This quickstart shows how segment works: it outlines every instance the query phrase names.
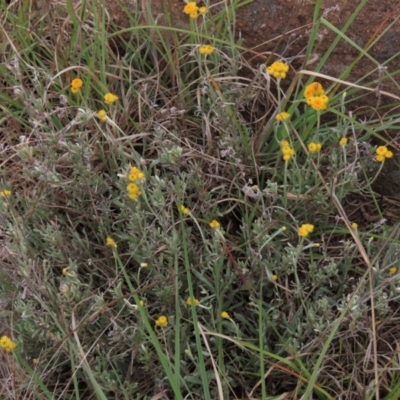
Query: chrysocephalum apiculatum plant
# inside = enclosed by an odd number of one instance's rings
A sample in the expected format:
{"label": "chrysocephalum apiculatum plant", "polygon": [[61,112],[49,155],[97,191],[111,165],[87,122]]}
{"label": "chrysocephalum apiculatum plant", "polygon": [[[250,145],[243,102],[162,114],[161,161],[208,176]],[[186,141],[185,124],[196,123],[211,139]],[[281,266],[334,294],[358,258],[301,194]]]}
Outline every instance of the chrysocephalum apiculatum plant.
{"label": "chrysocephalum apiculatum plant", "polygon": [[[2,381],[10,397],[23,395],[78,399],[89,394],[95,398],[152,398],[160,395],[178,399],[223,399],[248,396],[267,399],[287,393],[304,397],[355,399],[363,383],[363,398],[372,398],[381,392],[393,399],[400,396],[394,350],[379,346],[397,340],[393,330],[397,316],[399,284],[399,244],[396,231],[385,218],[371,187],[381,169],[398,156],[394,143],[385,141],[384,132],[396,126],[397,109],[375,120],[350,111],[359,94],[372,88],[347,82],[345,76],[332,77],[322,74],[322,60],[313,71],[295,69],[288,54],[271,54],[271,61],[255,66],[247,61],[244,44],[238,43],[233,29],[237,8],[245,3],[204,4],[191,1],[180,4],[188,26],[180,29],[152,17],[150,3],[144,20],[138,10],[126,10],[128,29],[112,31],[106,10],[95,1],[73,8],[67,3],[53,11],[52,21],[64,29],[52,29],[39,21],[31,26],[23,14],[29,2],[24,0],[4,11],[3,29],[8,41],[1,56],[0,77],[9,85],[1,94],[5,138],[1,151],[0,208],[2,245],[0,291],[4,322],[0,348],[15,381]],[[379,220],[362,220],[345,199],[367,191]],[[337,33],[319,14],[320,0],[316,2],[309,46],[312,50],[321,24]],[[253,74],[250,81],[239,72],[244,65]],[[339,36],[352,45],[344,29]],[[322,59],[326,60],[334,50],[333,44]],[[350,24],[361,8],[349,17]]]}

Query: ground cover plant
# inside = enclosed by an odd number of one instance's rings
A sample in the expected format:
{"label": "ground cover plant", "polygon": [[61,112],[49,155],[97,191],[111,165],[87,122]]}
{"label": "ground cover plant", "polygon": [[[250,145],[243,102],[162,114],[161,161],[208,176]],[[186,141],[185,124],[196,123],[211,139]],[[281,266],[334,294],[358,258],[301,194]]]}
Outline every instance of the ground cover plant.
{"label": "ground cover plant", "polygon": [[[377,195],[372,187],[383,178],[379,172],[399,159],[399,97],[379,89],[380,82],[391,81],[398,90],[399,70],[390,70],[375,61],[368,50],[386,31],[382,31],[363,49],[346,36],[346,30],[367,1],[363,0],[340,31],[320,15],[321,0],[316,1],[308,48],[301,68],[293,68],[292,60],[276,53],[254,54],[265,60],[254,66],[246,60],[249,53],[235,31],[235,14],[246,2],[230,1],[200,4],[182,1],[182,11],[187,17],[187,30],[159,22],[148,8],[125,11],[130,28],[116,28],[102,2],[93,0],[80,3],[51,4],[51,10],[34,9],[28,0],[1,5],[1,121],[0,230],[2,243],[0,261],[1,339],[1,397],[13,399],[350,399],[399,398],[399,344],[400,240],[396,212],[400,198]],[[345,40],[376,66],[367,85],[345,80],[357,62],[337,77],[325,76],[320,70],[340,40]],[[307,69],[321,29],[329,29],[337,37],[315,68]],[[372,215],[353,199],[368,198],[373,207]],[[376,109],[365,111],[361,104],[376,95]]]}

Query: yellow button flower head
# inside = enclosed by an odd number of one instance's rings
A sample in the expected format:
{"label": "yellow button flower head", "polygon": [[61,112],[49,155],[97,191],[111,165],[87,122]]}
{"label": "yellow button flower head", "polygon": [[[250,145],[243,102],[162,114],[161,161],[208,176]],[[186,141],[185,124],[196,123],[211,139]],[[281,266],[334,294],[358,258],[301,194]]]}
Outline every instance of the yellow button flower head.
{"label": "yellow button flower head", "polygon": [[281,149],[284,161],[289,161],[291,157],[295,155],[295,150],[292,148],[287,140],[283,140],[281,143]]}
{"label": "yellow button flower head", "polygon": [[78,93],[83,84],[83,81],[81,79],[77,78],[76,78],[72,80],[71,85],[71,92],[74,93]]}
{"label": "yellow button flower head", "polygon": [[127,187],[128,197],[133,200],[134,200],[143,193],[141,191],[139,187],[139,186],[134,183],[131,183],[127,185]]}
{"label": "yellow button flower head", "polygon": [[140,265],[141,268],[147,268],[148,267],[148,263],[144,262],[143,261]]}
{"label": "yellow button flower head", "polygon": [[230,319],[230,314],[229,316],[228,312],[224,311],[222,312],[221,313],[221,317],[224,319]]}
{"label": "yellow button flower head", "polygon": [[111,93],[106,93],[104,96],[104,100],[105,104],[110,104],[117,101],[119,99],[118,96],[115,95]]}
{"label": "yellow button flower head", "polygon": [[187,215],[189,213],[189,209],[183,205],[181,205],[179,206],[179,210],[183,215]]}
{"label": "yellow button flower head", "polygon": [[275,282],[276,280],[277,282],[278,276],[276,274],[272,274],[274,275],[271,275],[271,280]]}
{"label": "yellow button flower head", "polygon": [[278,78],[285,79],[289,70],[289,65],[283,62],[277,61],[271,65],[267,68],[267,72],[274,77],[278,79]]}
{"label": "yellow button flower head", "polygon": [[301,237],[307,237],[309,233],[313,232],[314,228],[314,225],[306,223],[301,225],[298,231],[298,235]]}
{"label": "yellow button flower head", "polygon": [[359,229],[358,228],[358,224],[354,222],[351,224],[351,227],[355,230]]}
{"label": "yellow button flower head", "polygon": [[307,101],[311,107],[315,110],[319,111],[324,110],[327,108],[328,100],[329,100],[327,96],[314,96],[316,97],[311,97],[307,99]]}
{"label": "yellow button flower head", "polygon": [[97,117],[103,122],[105,122],[107,119],[107,115],[105,110],[102,109],[97,112]]}
{"label": "yellow button flower head", "polygon": [[11,190],[5,189],[0,192],[0,197],[6,198],[11,196],[12,193]]}
{"label": "yellow button flower head", "polygon": [[278,121],[284,121],[288,119],[289,119],[290,115],[289,113],[285,112],[280,112],[282,113],[278,113],[275,118]]}
{"label": "yellow button flower head", "polygon": [[347,137],[343,137],[339,140],[339,144],[342,146],[344,146],[348,143],[348,139]]}
{"label": "yellow button flower head", "polygon": [[106,245],[113,248],[117,248],[117,245],[115,241],[111,237],[107,237],[106,240]]}
{"label": "yellow button flower head", "polygon": [[387,158],[392,158],[393,156],[393,152],[389,150],[388,149],[386,146],[379,146],[376,150],[376,161],[381,162],[382,162]]}
{"label": "yellow button flower head", "polygon": [[307,86],[304,92],[304,96],[306,99],[307,104],[317,111],[324,110],[326,109],[329,101],[328,95],[327,97],[322,86],[319,82],[314,82]]}
{"label": "yellow button flower head", "polygon": [[189,15],[193,13],[198,11],[198,7],[196,3],[197,2],[191,1],[184,6],[183,11],[184,13]]}
{"label": "yellow button flower head", "polygon": [[211,221],[209,225],[212,229],[219,229],[221,225],[220,224],[217,220],[215,220],[215,219]]}
{"label": "yellow button flower head", "polygon": [[199,47],[199,50],[200,54],[208,55],[213,53],[214,51],[214,47],[210,45],[203,45]]}
{"label": "yellow button flower head", "polygon": [[204,6],[198,8],[199,13],[204,14],[206,14],[208,12],[208,8]]}
{"label": "yellow button flower head", "polygon": [[314,82],[308,85],[307,85],[304,93],[304,97],[307,98],[316,96],[320,96],[325,95],[325,92],[322,86],[319,82]]}
{"label": "yellow button flower head", "polygon": [[128,176],[128,180],[131,182],[141,181],[145,179],[145,175],[144,174],[139,168],[135,167],[131,167]]}
{"label": "yellow button flower head", "polygon": [[187,305],[191,305],[193,304],[197,306],[199,304],[199,300],[195,298],[188,297],[186,303]]}
{"label": "yellow button flower head", "polygon": [[9,352],[13,351],[16,346],[15,342],[14,342],[7,336],[5,335],[0,338],[0,347],[4,349],[8,352]]}
{"label": "yellow button flower head", "polygon": [[316,143],[312,142],[308,144],[308,149],[310,153],[315,153],[320,151],[322,147],[323,146],[319,143]]}
{"label": "yellow button flower head", "polygon": [[156,321],[155,320],[155,325],[161,327],[167,327],[168,325],[168,320],[166,316],[162,315],[161,316],[160,315]]}
{"label": "yellow button flower head", "polygon": [[397,271],[397,267],[394,266],[390,268],[389,271],[391,275],[394,275]]}

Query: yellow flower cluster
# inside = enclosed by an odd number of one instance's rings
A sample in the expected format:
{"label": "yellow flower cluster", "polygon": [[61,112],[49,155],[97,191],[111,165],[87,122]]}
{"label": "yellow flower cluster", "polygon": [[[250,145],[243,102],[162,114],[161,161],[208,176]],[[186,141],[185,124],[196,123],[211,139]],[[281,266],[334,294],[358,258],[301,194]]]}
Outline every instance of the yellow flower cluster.
{"label": "yellow flower cluster", "polygon": [[214,51],[214,47],[210,45],[203,45],[199,47],[199,50],[200,54],[207,55],[212,54]]}
{"label": "yellow flower cluster", "polygon": [[382,162],[387,158],[392,158],[393,156],[393,152],[389,150],[388,149],[386,146],[379,146],[376,150],[376,161],[381,162]]}
{"label": "yellow flower cluster", "polygon": [[145,179],[145,175],[144,174],[139,168],[135,167],[131,167],[130,171],[128,175],[128,179],[130,182],[127,186],[128,197],[133,200],[137,199],[136,198],[142,194],[142,193],[139,187],[135,182],[139,181],[143,181]]}
{"label": "yellow flower cluster", "polygon": [[195,298],[189,297],[188,296],[186,303],[187,305],[191,305],[193,304],[197,306],[198,304],[199,306],[199,300]]}
{"label": "yellow flower cluster", "polygon": [[290,115],[289,113],[285,112],[281,112],[277,114],[275,118],[278,121],[284,121],[288,119],[289,119]]}
{"label": "yellow flower cluster", "polygon": [[113,248],[117,248],[117,245],[115,241],[111,237],[107,237],[106,240],[106,245]]}
{"label": "yellow flower cluster", "polygon": [[216,220],[215,219],[211,221],[209,225],[212,229],[219,229],[220,227],[220,223]]}
{"label": "yellow flower cluster", "polygon": [[129,183],[127,186],[128,197],[132,200],[134,200],[142,194],[142,193],[138,185],[134,183]]}
{"label": "yellow flower cluster", "polygon": [[189,15],[190,18],[196,19],[200,14],[204,14],[208,11],[207,7],[204,6],[198,7],[196,2],[194,1],[190,1],[184,6],[183,11],[185,14]]}
{"label": "yellow flower cluster", "polygon": [[267,67],[267,72],[274,77],[277,78],[285,79],[289,70],[289,65],[283,62],[277,61],[271,65]]}
{"label": "yellow flower cluster", "polygon": [[307,224],[302,224],[298,230],[298,235],[301,237],[307,237],[309,233],[313,232],[314,228],[314,225],[306,223]]}
{"label": "yellow flower cluster", "polygon": [[0,338],[0,347],[4,349],[8,352],[9,352],[13,351],[16,346],[15,342],[14,342],[7,336],[5,335]]}
{"label": "yellow flower cluster", "polygon": [[128,176],[128,180],[131,182],[141,181],[145,179],[145,175],[144,174],[139,168],[135,167],[131,167]]}
{"label": "yellow flower cluster", "polygon": [[162,327],[167,327],[168,325],[168,320],[166,316],[162,315],[160,316],[159,316],[155,322],[156,328],[157,326]]}
{"label": "yellow flower cluster", "polygon": [[71,92],[75,94],[79,92],[81,87],[83,86],[83,81],[81,79],[77,78],[76,78],[72,80],[71,85]]}
{"label": "yellow flower cluster", "polygon": [[307,104],[313,108],[313,109],[318,111],[326,109],[328,104],[329,100],[328,96],[326,96],[325,91],[322,86],[319,82],[314,82],[309,85],[305,88],[304,94]]}
{"label": "yellow flower cluster", "polygon": [[185,207],[184,205],[180,205],[179,207],[179,211],[184,215],[187,215],[189,212],[189,208]]}
{"label": "yellow flower cluster", "polygon": [[394,266],[390,268],[389,271],[391,275],[394,275],[397,271],[397,267]]}
{"label": "yellow flower cluster", "polygon": [[316,143],[312,142],[308,144],[308,149],[310,153],[315,153],[320,151],[322,147],[322,144],[320,143]]}
{"label": "yellow flower cluster", "polygon": [[291,157],[295,155],[295,150],[292,148],[287,140],[283,140],[281,143],[281,149],[283,156],[283,160],[285,161],[289,161]]}
{"label": "yellow flower cluster", "polygon": [[230,314],[229,316],[228,312],[224,311],[222,312],[221,313],[221,317],[224,319],[230,319]]}
{"label": "yellow flower cluster", "polygon": [[354,221],[351,225],[351,227],[355,230],[359,229],[358,228],[358,224],[355,222]]}
{"label": "yellow flower cluster", "polygon": [[344,146],[348,143],[348,139],[347,137],[343,137],[339,140],[339,144],[342,146]]}
{"label": "yellow flower cluster", "polygon": [[0,197],[6,198],[11,196],[12,193],[11,190],[5,189],[0,192]]}
{"label": "yellow flower cluster", "polygon": [[118,96],[111,93],[106,93],[104,96],[104,100],[105,104],[110,104],[117,101],[119,99]]}
{"label": "yellow flower cluster", "polygon": [[98,118],[103,122],[105,122],[107,119],[107,115],[105,110],[103,109],[102,109],[97,112],[97,114]]}

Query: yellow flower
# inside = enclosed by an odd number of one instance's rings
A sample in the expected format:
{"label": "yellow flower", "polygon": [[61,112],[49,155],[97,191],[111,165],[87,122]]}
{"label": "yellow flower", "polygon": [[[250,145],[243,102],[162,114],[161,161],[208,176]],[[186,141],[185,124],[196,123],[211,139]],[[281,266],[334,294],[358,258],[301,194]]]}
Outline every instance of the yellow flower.
{"label": "yellow flower", "polygon": [[183,205],[180,205],[179,208],[179,210],[182,214],[187,215],[189,213],[189,209]]}
{"label": "yellow flower", "polygon": [[11,190],[5,189],[0,192],[0,196],[4,198],[10,197],[12,193]]}
{"label": "yellow flower", "polygon": [[7,336],[5,335],[0,338],[0,347],[4,349],[8,352],[11,352],[16,346],[15,342],[14,342]]}
{"label": "yellow flower", "polygon": [[321,110],[325,110],[327,107],[328,101],[328,97],[326,96],[317,96],[315,97],[311,97],[307,99],[309,103],[310,106],[315,110],[319,111]]}
{"label": "yellow flower", "polygon": [[138,181],[139,180],[143,180],[145,179],[145,175],[144,174],[139,168],[135,167],[131,167],[128,177],[128,180],[132,182]]}
{"label": "yellow flower", "polygon": [[106,93],[104,96],[104,100],[105,104],[110,104],[117,101],[119,99],[118,96],[115,95],[111,93]]}
{"label": "yellow flower", "polygon": [[376,150],[376,159],[378,162],[382,162],[386,159],[384,158],[392,158],[393,156],[393,152],[389,150],[388,149],[386,146],[379,146]]}
{"label": "yellow flower", "polygon": [[355,230],[359,229],[358,228],[358,224],[354,222],[351,224],[351,227]]}
{"label": "yellow flower", "polygon": [[211,221],[209,225],[212,229],[219,229],[220,227],[220,223],[216,220],[215,219]]}
{"label": "yellow flower", "polygon": [[341,146],[345,146],[348,142],[348,138],[346,137],[342,137],[339,142],[339,143]]}
{"label": "yellow flower", "polygon": [[186,303],[188,305],[192,305],[192,303],[197,306],[199,304],[199,300],[195,298],[188,297]]}
{"label": "yellow flower", "polygon": [[283,121],[287,120],[290,116],[290,114],[286,112],[280,112],[282,113],[278,113],[275,118],[278,121]]}
{"label": "yellow flower", "polygon": [[271,277],[272,281],[275,281],[273,282],[277,281],[278,277],[277,275],[273,274]]}
{"label": "yellow flower", "polygon": [[107,237],[106,240],[106,245],[113,248],[117,248],[117,245],[115,241],[111,237]]}
{"label": "yellow flower", "polygon": [[199,14],[198,10],[197,10],[193,11],[193,12],[189,14],[190,18],[194,19],[198,18]]}
{"label": "yellow flower", "polygon": [[386,146],[379,146],[376,150],[376,154],[379,155],[385,155],[385,154],[388,150]]}
{"label": "yellow flower", "polygon": [[321,150],[322,146],[320,143],[316,143],[312,142],[308,144],[308,149],[310,153],[320,152],[319,151]]}
{"label": "yellow flower", "polygon": [[320,96],[325,95],[325,92],[322,86],[319,82],[314,82],[308,85],[307,85],[304,93],[304,97],[307,98],[315,96]]}
{"label": "yellow flower", "polygon": [[127,185],[127,187],[128,197],[133,200],[134,200],[139,196],[142,194],[142,193],[139,187],[135,183],[131,183]]}
{"label": "yellow flower", "polygon": [[394,266],[390,268],[389,271],[391,275],[394,275],[397,271],[397,267]]}
{"label": "yellow flower", "polygon": [[385,153],[385,158],[392,158],[393,156],[393,152],[389,150]]}
{"label": "yellow flower", "polygon": [[143,268],[147,268],[148,267],[148,263],[143,262],[143,263],[140,264],[140,267]]}
{"label": "yellow flower", "polygon": [[145,305],[145,301],[144,300],[140,300],[139,303],[142,307]]}
{"label": "yellow flower", "polygon": [[379,162],[383,162],[385,160],[385,156],[383,155],[378,154],[377,156],[376,154],[376,161]]}
{"label": "yellow flower", "polygon": [[67,268],[63,268],[65,269],[62,269],[62,275],[65,276],[66,276],[68,272]]}
{"label": "yellow flower", "polygon": [[199,47],[199,51],[201,55],[202,54],[208,55],[213,53],[214,51],[214,47],[210,45],[203,45]]}
{"label": "yellow flower", "polygon": [[78,93],[83,84],[83,81],[81,79],[77,78],[76,78],[72,80],[71,85],[71,92],[74,93]]}
{"label": "yellow flower", "polygon": [[267,72],[274,77],[283,79],[286,78],[287,74],[289,70],[289,65],[283,62],[277,61],[271,65],[267,68]]}
{"label": "yellow flower", "polygon": [[204,14],[208,12],[208,8],[204,6],[200,7],[199,6],[198,11],[202,14]]}
{"label": "yellow flower", "polygon": [[107,115],[105,110],[102,109],[97,112],[97,116],[101,121],[105,122],[107,119]]}
{"label": "yellow flower", "polygon": [[155,320],[155,325],[158,326],[163,327],[167,327],[168,325],[168,320],[166,316],[162,315],[161,316],[160,315],[156,321]]}
{"label": "yellow flower", "polygon": [[292,148],[287,140],[283,140],[281,143],[281,149],[284,161],[289,161],[291,157],[295,155],[295,152],[293,148]]}
{"label": "yellow flower", "polygon": [[189,15],[193,13],[193,12],[197,12],[198,8],[198,7],[196,3],[197,2],[191,1],[184,6],[183,11],[184,13]]}
{"label": "yellow flower", "polygon": [[298,235],[301,237],[307,237],[309,233],[313,232],[314,228],[314,225],[306,223],[301,225],[298,231]]}
{"label": "yellow flower", "polygon": [[222,312],[221,313],[221,317],[224,319],[230,319],[230,315],[225,311],[224,311]]}

